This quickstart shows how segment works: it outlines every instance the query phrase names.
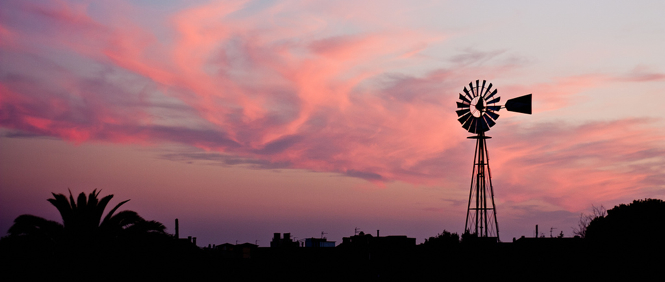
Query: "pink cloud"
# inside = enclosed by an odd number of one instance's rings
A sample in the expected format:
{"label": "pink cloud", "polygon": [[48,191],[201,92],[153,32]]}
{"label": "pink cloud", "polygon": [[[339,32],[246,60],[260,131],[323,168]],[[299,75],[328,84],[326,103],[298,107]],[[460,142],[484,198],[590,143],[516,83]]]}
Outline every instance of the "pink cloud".
{"label": "pink cloud", "polygon": [[659,121],[646,119],[630,119],[607,122],[594,122],[576,126],[564,123],[556,125],[552,124],[544,124],[536,125],[532,128],[521,128],[518,134],[511,133],[496,139],[495,151],[491,154],[493,171],[501,174],[500,185],[511,187],[506,196],[509,201],[521,202],[536,198],[546,199],[550,204],[574,211],[586,209],[593,201],[604,202],[628,201],[638,194],[653,188],[663,189],[661,181],[665,159],[665,148],[662,144],[665,139],[665,132],[654,130]]}
{"label": "pink cloud", "polygon": [[592,89],[608,81],[611,76],[599,74],[588,74],[575,76],[555,78],[553,82],[532,84],[533,85],[511,85],[501,88],[509,93],[515,93],[526,94],[536,92],[538,96],[534,101],[534,115],[541,112],[558,110],[567,106],[574,101],[572,97],[586,90]]}
{"label": "pink cloud", "polygon": [[665,74],[657,72],[645,66],[638,66],[626,75],[615,78],[615,80],[623,81],[636,82],[662,81],[665,81]]}

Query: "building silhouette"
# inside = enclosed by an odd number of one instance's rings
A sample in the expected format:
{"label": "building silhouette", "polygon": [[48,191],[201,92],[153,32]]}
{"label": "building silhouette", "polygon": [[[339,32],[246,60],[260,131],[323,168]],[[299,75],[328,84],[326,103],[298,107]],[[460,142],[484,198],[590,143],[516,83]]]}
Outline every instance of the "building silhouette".
{"label": "building silhouette", "polygon": [[305,241],[305,247],[311,247],[315,248],[324,247],[335,247],[335,242],[333,241],[327,241],[327,238],[315,238],[311,237],[313,238],[306,238]]}

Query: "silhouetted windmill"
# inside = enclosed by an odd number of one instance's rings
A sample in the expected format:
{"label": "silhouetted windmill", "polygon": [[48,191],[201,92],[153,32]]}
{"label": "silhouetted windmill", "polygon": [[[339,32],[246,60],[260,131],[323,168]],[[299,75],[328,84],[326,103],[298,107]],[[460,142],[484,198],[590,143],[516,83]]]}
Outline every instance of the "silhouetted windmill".
{"label": "silhouetted windmill", "polygon": [[[476,145],[467,214],[466,218],[465,231],[483,237],[495,237],[499,240],[499,232],[494,198],[486,139],[492,138],[484,134],[497,123],[495,122],[499,117],[498,111],[503,107],[510,111],[531,114],[531,107],[532,95],[530,94],[508,100],[504,106],[495,104],[500,101],[500,97],[496,96],[497,90],[492,88],[491,82],[485,89],[486,81],[482,81],[482,87],[477,79],[475,84],[469,82],[469,89],[463,87],[464,94],[459,94],[458,108],[457,112],[458,118],[463,128],[477,136],[466,137],[477,140]],[[492,201],[488,203],[488,192]],[[472,198],[475,202],[472,208]]]}

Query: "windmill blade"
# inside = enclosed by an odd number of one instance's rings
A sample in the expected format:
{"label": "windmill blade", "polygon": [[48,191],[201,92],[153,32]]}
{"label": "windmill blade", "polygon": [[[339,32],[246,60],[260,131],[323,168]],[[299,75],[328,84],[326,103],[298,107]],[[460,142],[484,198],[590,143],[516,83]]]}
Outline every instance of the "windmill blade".
{"label": "windmill blade", "polygon": [[469,92],[465,86],[464,89],[465,90],[463,90],[468,98],[470,99],[468,100],[472,100],[473,98],[471,94]]}
{"label": "windmill blade", "polygon": [[482,119],[479,119],[479,124],[478,129],[482,132],[488,131],[490,128],[490,127],[484,118],[480,118]]}
{"label": "windmill blade", "polygon": [[[467,130],[469,129],[471,122],[472,119],[474,119],[470,117],[468,118],[462,123],[462,127]],[[461,119],[457,119],[460,120],[461,123]]]}
{"label": "windmill blade", "polygon": [[479,119],[478,119],[474,117],[474,122],[471,126],[469,130],[470,132],[475,133],[479,133],[478,126],[479,128]]}
{"label": "windmill blade", "polygon": [[470,114],[468,115],[464,115],[458,118],[458,120],[463,126],[469,119],[473,119],[474,118],[472,114],[471,116]]}
{"label": "windmill blade", "polygon": [[471,117],[462,125],[467,131],[472,132],[472,130],[475,130],[475,121],[476,121],[475,117]]}
{"label": "windmill blade", "polygon": [[469,108],[470,106],[469,104],[461,103],[460,102],[456,102],[458,108]]}
{"label": "windmill blade", "polygon": [[480,84],[479,86],[479,80],[476,80],[476,91],[477,95],[480,95],[481,92],[479,88]]}
{"label": "windmill blade", "polygon": [[483,80],[482,87],[480,91],[479,92],[479,93],[482,97],[485,88],[486,80]]}
{"label": "windmill blade", "polygon": [[485,97],[486,100],[490,99],[496,94],[498,90],[496,88],[489,96]]}
{"label": "windmill blade", "polygon": [[532,114],[532,94],[527,94],[529,95],[526,95],[510,99],[506,102],[505,106],[508,111],[517,112],[527,114]]}
{"label": "windmill blade", "polygon": [[470,100],[465,97],[460,93],[459,96],[460,100],[464,101],[465,102],[470,104],[471,102]]}
{"label": "windmill blade", "polygon": [[500,97],[498,97],[486,103],[488,104],[492,104],[496,103],[500,101]]}
{"label": "windmill blade", "polygon": [[468,109],[463,109],[461,110],[457,110],[456,112],[459,118],[460,117],[462,116],[465,115],[471,111]]}
{"label": "windmill blade", "polygon": [[474,90],[474,88],[472,82],[470,82],[469,85],[471,92],[473,95],[474,98],[476,95],[476,94]]}
{"label": "windmill blade", "polygon": [[486,91],[485,92],[484,94],[483,92],[483,98],[488,99],[484,97],[490,92],[492,87],[492,83],[490,83]]}
{"label": "windmill blade", "polygon": [[487,109],[497,112],[501,109],[501,106],[487,106]]}
{"label": "windmill blade", "polygon": [[486,111],[486,114],[494,120],[497,120],[499,117],[499,115],[491,111]]}
{"label": "windmill blade", "polygon": [[[496,123],[495,121],[491,119],[488,115],[483,115],[483,117],[485,121],[489,126],[490,127],[494,126]],[[489,112],[485,112],[488,114],[489,114]]]}

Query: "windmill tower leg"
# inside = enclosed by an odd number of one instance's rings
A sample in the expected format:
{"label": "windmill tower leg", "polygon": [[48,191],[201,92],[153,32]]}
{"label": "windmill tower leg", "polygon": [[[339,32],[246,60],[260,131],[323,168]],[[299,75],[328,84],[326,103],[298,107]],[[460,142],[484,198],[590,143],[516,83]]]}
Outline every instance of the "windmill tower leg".
{"label": "windmill tower leg", "polygon": [[475,234],[479,237],[495,238],[499,241],[499,235],[498,222],[496,218],[496,211],[494,201],[494,196],[490,170],[488,152],[486,144],[486,139],[492,138],[481,132],[477,136],[467,137],[476,140],[473,169],[465,228],[465,232]]}

